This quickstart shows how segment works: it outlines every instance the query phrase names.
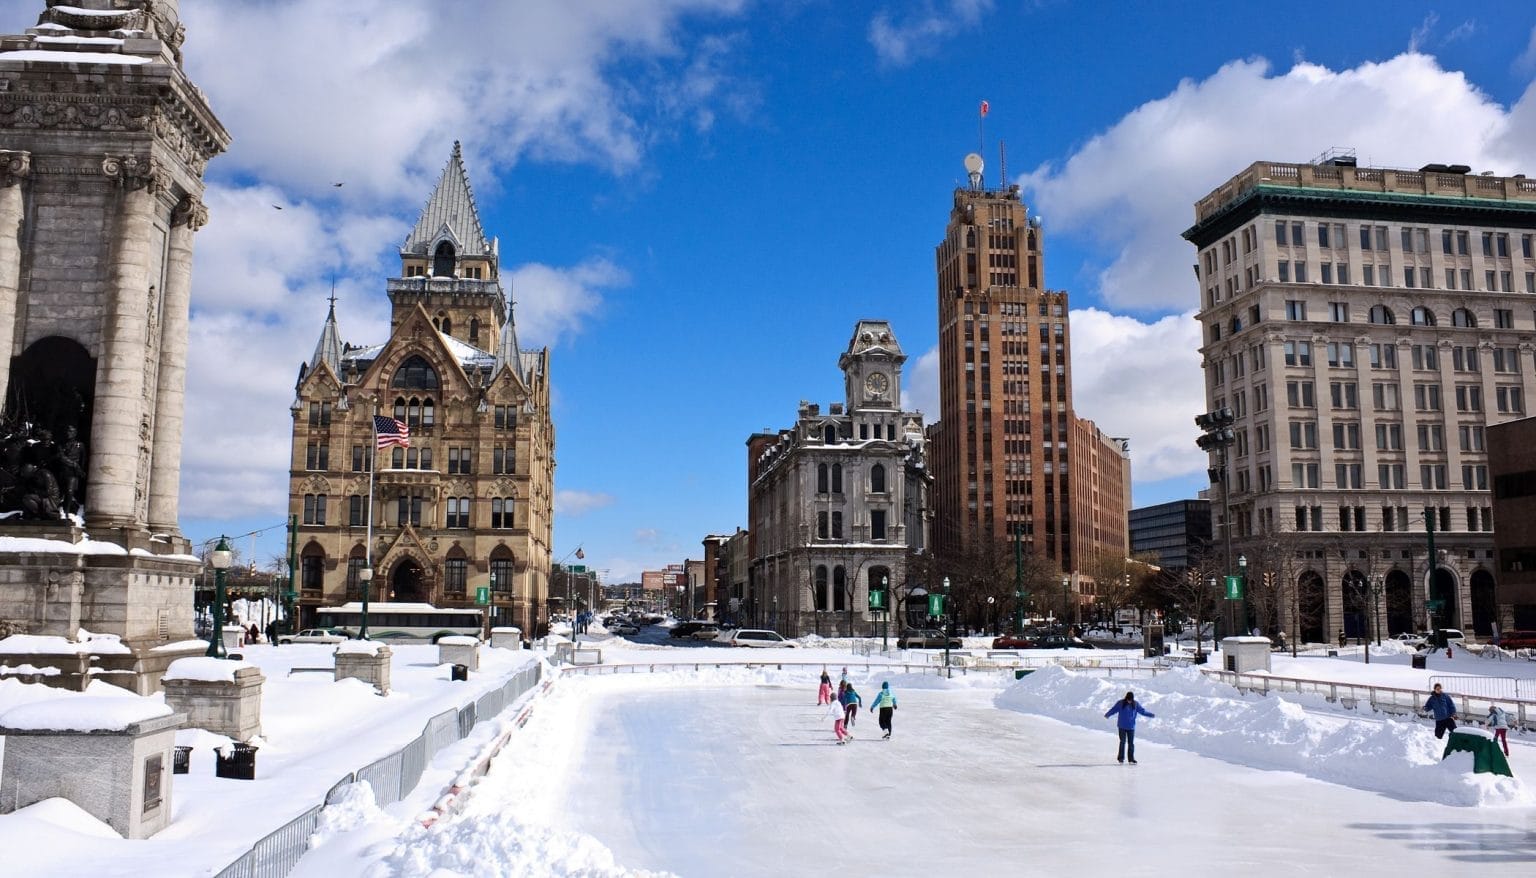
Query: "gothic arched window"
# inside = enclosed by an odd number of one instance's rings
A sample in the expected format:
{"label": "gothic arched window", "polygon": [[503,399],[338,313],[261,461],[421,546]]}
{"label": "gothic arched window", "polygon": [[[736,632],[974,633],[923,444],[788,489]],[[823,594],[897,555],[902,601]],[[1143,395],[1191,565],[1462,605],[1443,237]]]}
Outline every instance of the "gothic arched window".
{"label": "gothic arched window", "polygon": [[453,245],[447,241],[443,241],[435,248],[432,272],[434,276],[443,277],[451,277],[455,276],[456,253]]}
{"label": "gothic arched window", "polygon": [[817,611],[828,609],[828,597],[827,593],[828,583],[828,570],[826,566],[817,566],[815,573],[815,585],[814,606]]}
{"label": "gothic arched window", "polygon": [[450,317],[443,317],[441,324],[441,332],[446,335],[452,335],[452,322]]}
{"label": "gothic arched window", "polygon": [[469,332],[468,341],[472,344],[479,345],[480,325],[478,318],[471,318],[469,325]]}
{"label": "gothic arched window", "polygon": [[886,486],[886,472],[885,467],[881,464],[876,464],[871,468],[870,477],[870,489],[872,493],[885,493],[887,489]]}
{"label": "gothic arched window", "polygon": [[437,371],[420,355],[413,355],[404,361],[395,373],[391,387],[399,389],[421,389],[434,390],[440,388]]}
{"label": "gothic arched window", "polygon": [[817,493],[822,494],[828,493],[828,478],[829,472],[827,464],[823,463],[817,465]]}

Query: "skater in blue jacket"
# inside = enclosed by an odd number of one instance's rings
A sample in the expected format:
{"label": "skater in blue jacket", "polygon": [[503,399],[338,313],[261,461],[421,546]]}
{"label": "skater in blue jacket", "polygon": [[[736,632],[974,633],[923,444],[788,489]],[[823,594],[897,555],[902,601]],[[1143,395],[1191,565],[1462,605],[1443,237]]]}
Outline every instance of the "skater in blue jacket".
{"label": "skater in blue jacket", "polygon": [[1118,701],[1105,713],[1105,717],[1116,716],[1119,739],[1117,761],[1123,763],[1128,759],[1131,764],[1136,764],[1134,753],[1134,741],[1136,720],[1138,714],[1151,718],[1155,716],[1135,701],[1133,692],[1127,692],[1123,700]]}

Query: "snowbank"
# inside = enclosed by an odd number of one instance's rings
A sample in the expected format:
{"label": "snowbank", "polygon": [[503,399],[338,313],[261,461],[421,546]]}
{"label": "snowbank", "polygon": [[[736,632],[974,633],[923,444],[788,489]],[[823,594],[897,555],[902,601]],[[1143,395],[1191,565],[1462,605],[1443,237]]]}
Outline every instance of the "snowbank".
{"label": "snowbank", "polygon": [[1451,805],[1530,805],[1536,798],[1519,780],[1471,772],[1471,754],[1457,754],[1442,762],[1443,744],[1423,725],[1315,715],[1298,702],[1277,697],[1246,696],[1189,668],[1133,683],[1076,673],[1053,666],[1037,671],[1004,690],[993,702],[999,708],[1046,716],[1076,725],[1109,730],[1114,727],[1103,713],[1129,689],[1156,718],[1138,721],[1138,738],[1257,768],[1290,771],[1321,780],[1407,799],[1431,801]]}
{"label": "snowbank", "polygon": [[429,828],[415,827],[399,837],[397,845],[382,861],[394,878],[533,878],[537,876],[580,876],[584,878],[643,878],[671,875],[667,873],[627,869],[619,865],[610,849],[586,834],[526,822],[511,814],[505,812],[467,817]]}
{"label": "snowbank", "polygon": [[336,654],[377,655],[383,644],[377,641],[367,640],[347,640],[338,644],[335,651]]}
{"label": "snowbank", "polygon": [[33,654],[62,655],[87,653],[102,654],[126,654],[132,652],[114,635],[91,634],[81,629],[81,642],[74,642],[60,636],[32,635],[19,634],[0,639],[0,654]]}

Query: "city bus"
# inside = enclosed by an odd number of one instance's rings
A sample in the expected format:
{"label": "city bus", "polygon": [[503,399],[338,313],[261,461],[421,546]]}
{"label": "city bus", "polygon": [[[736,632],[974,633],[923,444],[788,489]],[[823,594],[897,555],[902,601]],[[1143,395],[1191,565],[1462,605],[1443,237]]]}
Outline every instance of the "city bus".
{"label": "city bus", "polygon": [[[481,636],[485,622],[484,610],[475,608],[438,608],[426,603],[370,602],[368,606],[368,633],[370,638],[388,641],[434,643],[443,636],[454,635]],[[336,607],[317,608],[317,627],[342,630],[352,638],[359,633],[362,623],[362,603],[352,602]]]}

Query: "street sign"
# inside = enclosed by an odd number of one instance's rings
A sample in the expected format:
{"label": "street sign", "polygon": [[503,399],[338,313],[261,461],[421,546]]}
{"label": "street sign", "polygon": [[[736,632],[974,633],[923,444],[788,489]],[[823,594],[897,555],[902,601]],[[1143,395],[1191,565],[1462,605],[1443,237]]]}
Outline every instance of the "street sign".
{"label": "street sign", "polygon": [[870,610],[883,610],[886,604],[885,591],[878,589],[871,589],[868,595],[868,605]]}
{"label": "street sign", "polygon": [[938,594],[928,594],[928,614],[935,617],[944,616],[944,595]]}
{"label": "street sign", "polygon": [[1239,600],[1243,598],[1243,578],[1238,575],[1229,575],[1225,576],[1226,594],[1227,599],[1232,600]]}
{"label": "street sign", "polygon": [[490,603],[490,587],[482,586],[476,588],[476,604],[482,606],[488,606]]}
{"label": "street sign", "polygon": [[572,565],[567,569],[572,573],[586,573],[588,568],[584,565]]}

